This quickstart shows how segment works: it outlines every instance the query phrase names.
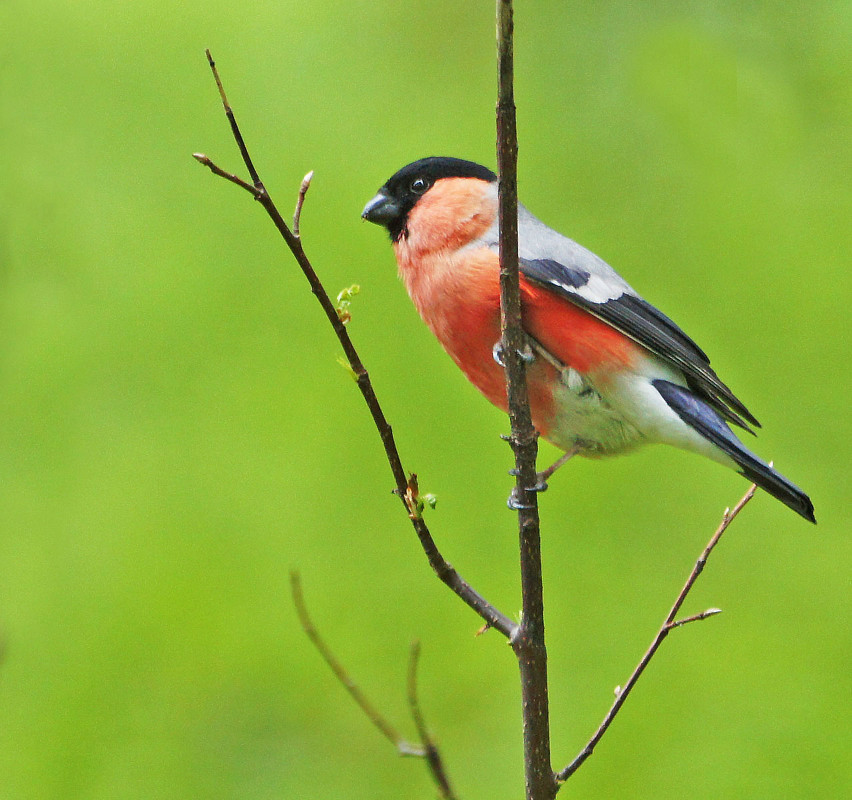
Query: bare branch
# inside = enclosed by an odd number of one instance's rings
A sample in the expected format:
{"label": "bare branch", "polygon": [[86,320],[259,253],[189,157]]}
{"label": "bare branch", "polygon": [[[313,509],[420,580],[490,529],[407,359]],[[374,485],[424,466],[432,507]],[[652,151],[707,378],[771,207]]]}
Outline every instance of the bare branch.
{"label": "bare branch", "polygon": [[725,510],[720,524],[697,561],[693,570],[677,598],[664,623],[670,627],[693,585],[701,573],[711,553],[718,543],[725,531],[747,503],[753,498],[757,488],[756,484],[752,484],[734,508]]}
{"label": "bare branch", "polygon": [[366,697],[325,643],[315,627],[308,613],[304,600],[299,572],[291,571],[290,576],[292,597],[302,628],[328,666],[356,703],[375,727],[391,742],[401,755],[425,757],[425,751],[405,741],[391,724],[379,713]]}
{"label": "bare branch", "polygon": [[[299,265],[338,339],[380,436],[395,483],[395,491],[409,514],[405,499],[408,481],[392,432],[377,398],[369,376],[343,322],[305,252],[300,239],[290,229],[260,179],[256,171],[226,95],[217,69],[208,49],[207,55],[233,135],[254,184],[253,194],[272,220]],[[512,637],[517,627],[515,623],[473,589],[443,557],[422,517],[413,517],[411,521],[429,563],[442,582],[446,585],[487,623],[508,638]],[[246,183],[217,168],[214,173],[247,189]],[[201,162],[212,169],[214,165],[205,157]]]}
{"label": "bare branch", "polygon": [[420,643],[416,641],[411,644],[407,685],[409,708],[433,778],[437,784],[443,800],[457,800],[452,789],[438,749],[430,735],[424,721],[419,705],[417,687],[417,670],[419,661],[420,649]]}
{"label": "bare branch", "polygon": [[510,504],[518,513],[522,600],[522,619],[516,634],[511,641],[519,663],[522,700],[526,797],[530,800],[546,800],[555,796],[558,789],[551,765],[548,693],[543,598],[539,516],[538,512],[536,463],[538,450],[537,433],[532,424],[525,371],[530,349],[522,326],[518,255],[517,138],[513,83],[513,0],[497,0],[498,70],[497,135],[497,157],[499,177],[499,232],[502,350],[507,382],[508,411],[511,427],[510,442],[514,452],[516,481]]}
{"label": "bare branch", "polygon": [[669,613],[654,638],[650,646],[636,667],[625,685],[616,691],[616,699],[599,727],[577,757],[555,777],[562,784],[586,761],[611,724],[626,700],[630,692],[670,631],[685,624],[705,619],[720,613],[720,609],[712,608],[704,612],[678,620],[674,620],[677,614],[704,567],[710,555],[731,523],[754,495],[757,487],[753,483],[734,508],[725,510],[720,524],[695,564]]}

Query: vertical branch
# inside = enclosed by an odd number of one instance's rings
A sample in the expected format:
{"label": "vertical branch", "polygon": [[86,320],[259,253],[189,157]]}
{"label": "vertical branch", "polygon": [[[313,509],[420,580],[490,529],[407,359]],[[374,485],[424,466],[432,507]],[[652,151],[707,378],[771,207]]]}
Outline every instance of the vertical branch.
{"label": "vertical branch", "polygon": [[513,10],[511,0],[497,0],[498,75],[497,134],[497,158],[499,177],[499,228],[502,350],[506,373],[508,402],[516,481],[511,504],[518,511],[522,600],[522,619],[511,643],[519,661],[523,714],[526,800],[546,800],[555,796],[557,788],[550,761],[550,739],[539,520],[536,487],[537,434],[532,424],[526,380],[526,361],[529,350],[522,327],[518,259],[517,138],[513,83]]}

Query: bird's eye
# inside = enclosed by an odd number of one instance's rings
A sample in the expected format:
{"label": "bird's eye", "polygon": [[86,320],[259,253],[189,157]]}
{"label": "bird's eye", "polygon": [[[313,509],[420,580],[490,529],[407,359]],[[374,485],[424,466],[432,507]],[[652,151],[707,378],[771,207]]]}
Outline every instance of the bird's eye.
{"label": "bird's eye", "polygon": [[429,188],[429,184],[427,180],[423,178],[417,178],[413,180],[410,186],[411,191],[415,194],[422,194]]}

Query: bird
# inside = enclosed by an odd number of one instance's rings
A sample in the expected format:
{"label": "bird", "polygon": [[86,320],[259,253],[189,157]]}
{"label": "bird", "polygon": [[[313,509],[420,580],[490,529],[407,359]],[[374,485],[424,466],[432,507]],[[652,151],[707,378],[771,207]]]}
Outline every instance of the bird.
{"label": "bird", "polygon": [[[562,458],[542,474],[538,489],[546,488],[546,479],[571,456],[601,457],[628,452],[644,444],[665,443],[709,458],[737,471],[808,521],[816,523],[812,501],[801,489],[744,446],[731,429],[731,425],[753,434],[760,423],[711,368],[708,356],[677,324],[641,297],[612,267],[581,245],[551,228],[518,204],[518,242],[522,324],[526,338],[527,381],[532,420],[538,434],[565,452]],[[400,276],[421,318],[474,386],[496,407],[507,410],[507,394],[501,347],[499,267],[498,177],[491,169],[466,159],[433,156],[416,160],[394,173],[364,207],[361,218],[385,228],[390,236]]]}

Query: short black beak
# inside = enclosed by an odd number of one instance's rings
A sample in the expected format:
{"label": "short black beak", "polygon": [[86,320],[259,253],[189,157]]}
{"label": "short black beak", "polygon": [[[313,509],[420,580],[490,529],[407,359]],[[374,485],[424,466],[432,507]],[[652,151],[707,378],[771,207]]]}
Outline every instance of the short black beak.
{"label": "short black beak", "polygon": [[380,192],[367,203],[362,213],[362,218],[373,223],[387,227],[390,223],[399,218],[400,208],[398,204],[384,193]]}

